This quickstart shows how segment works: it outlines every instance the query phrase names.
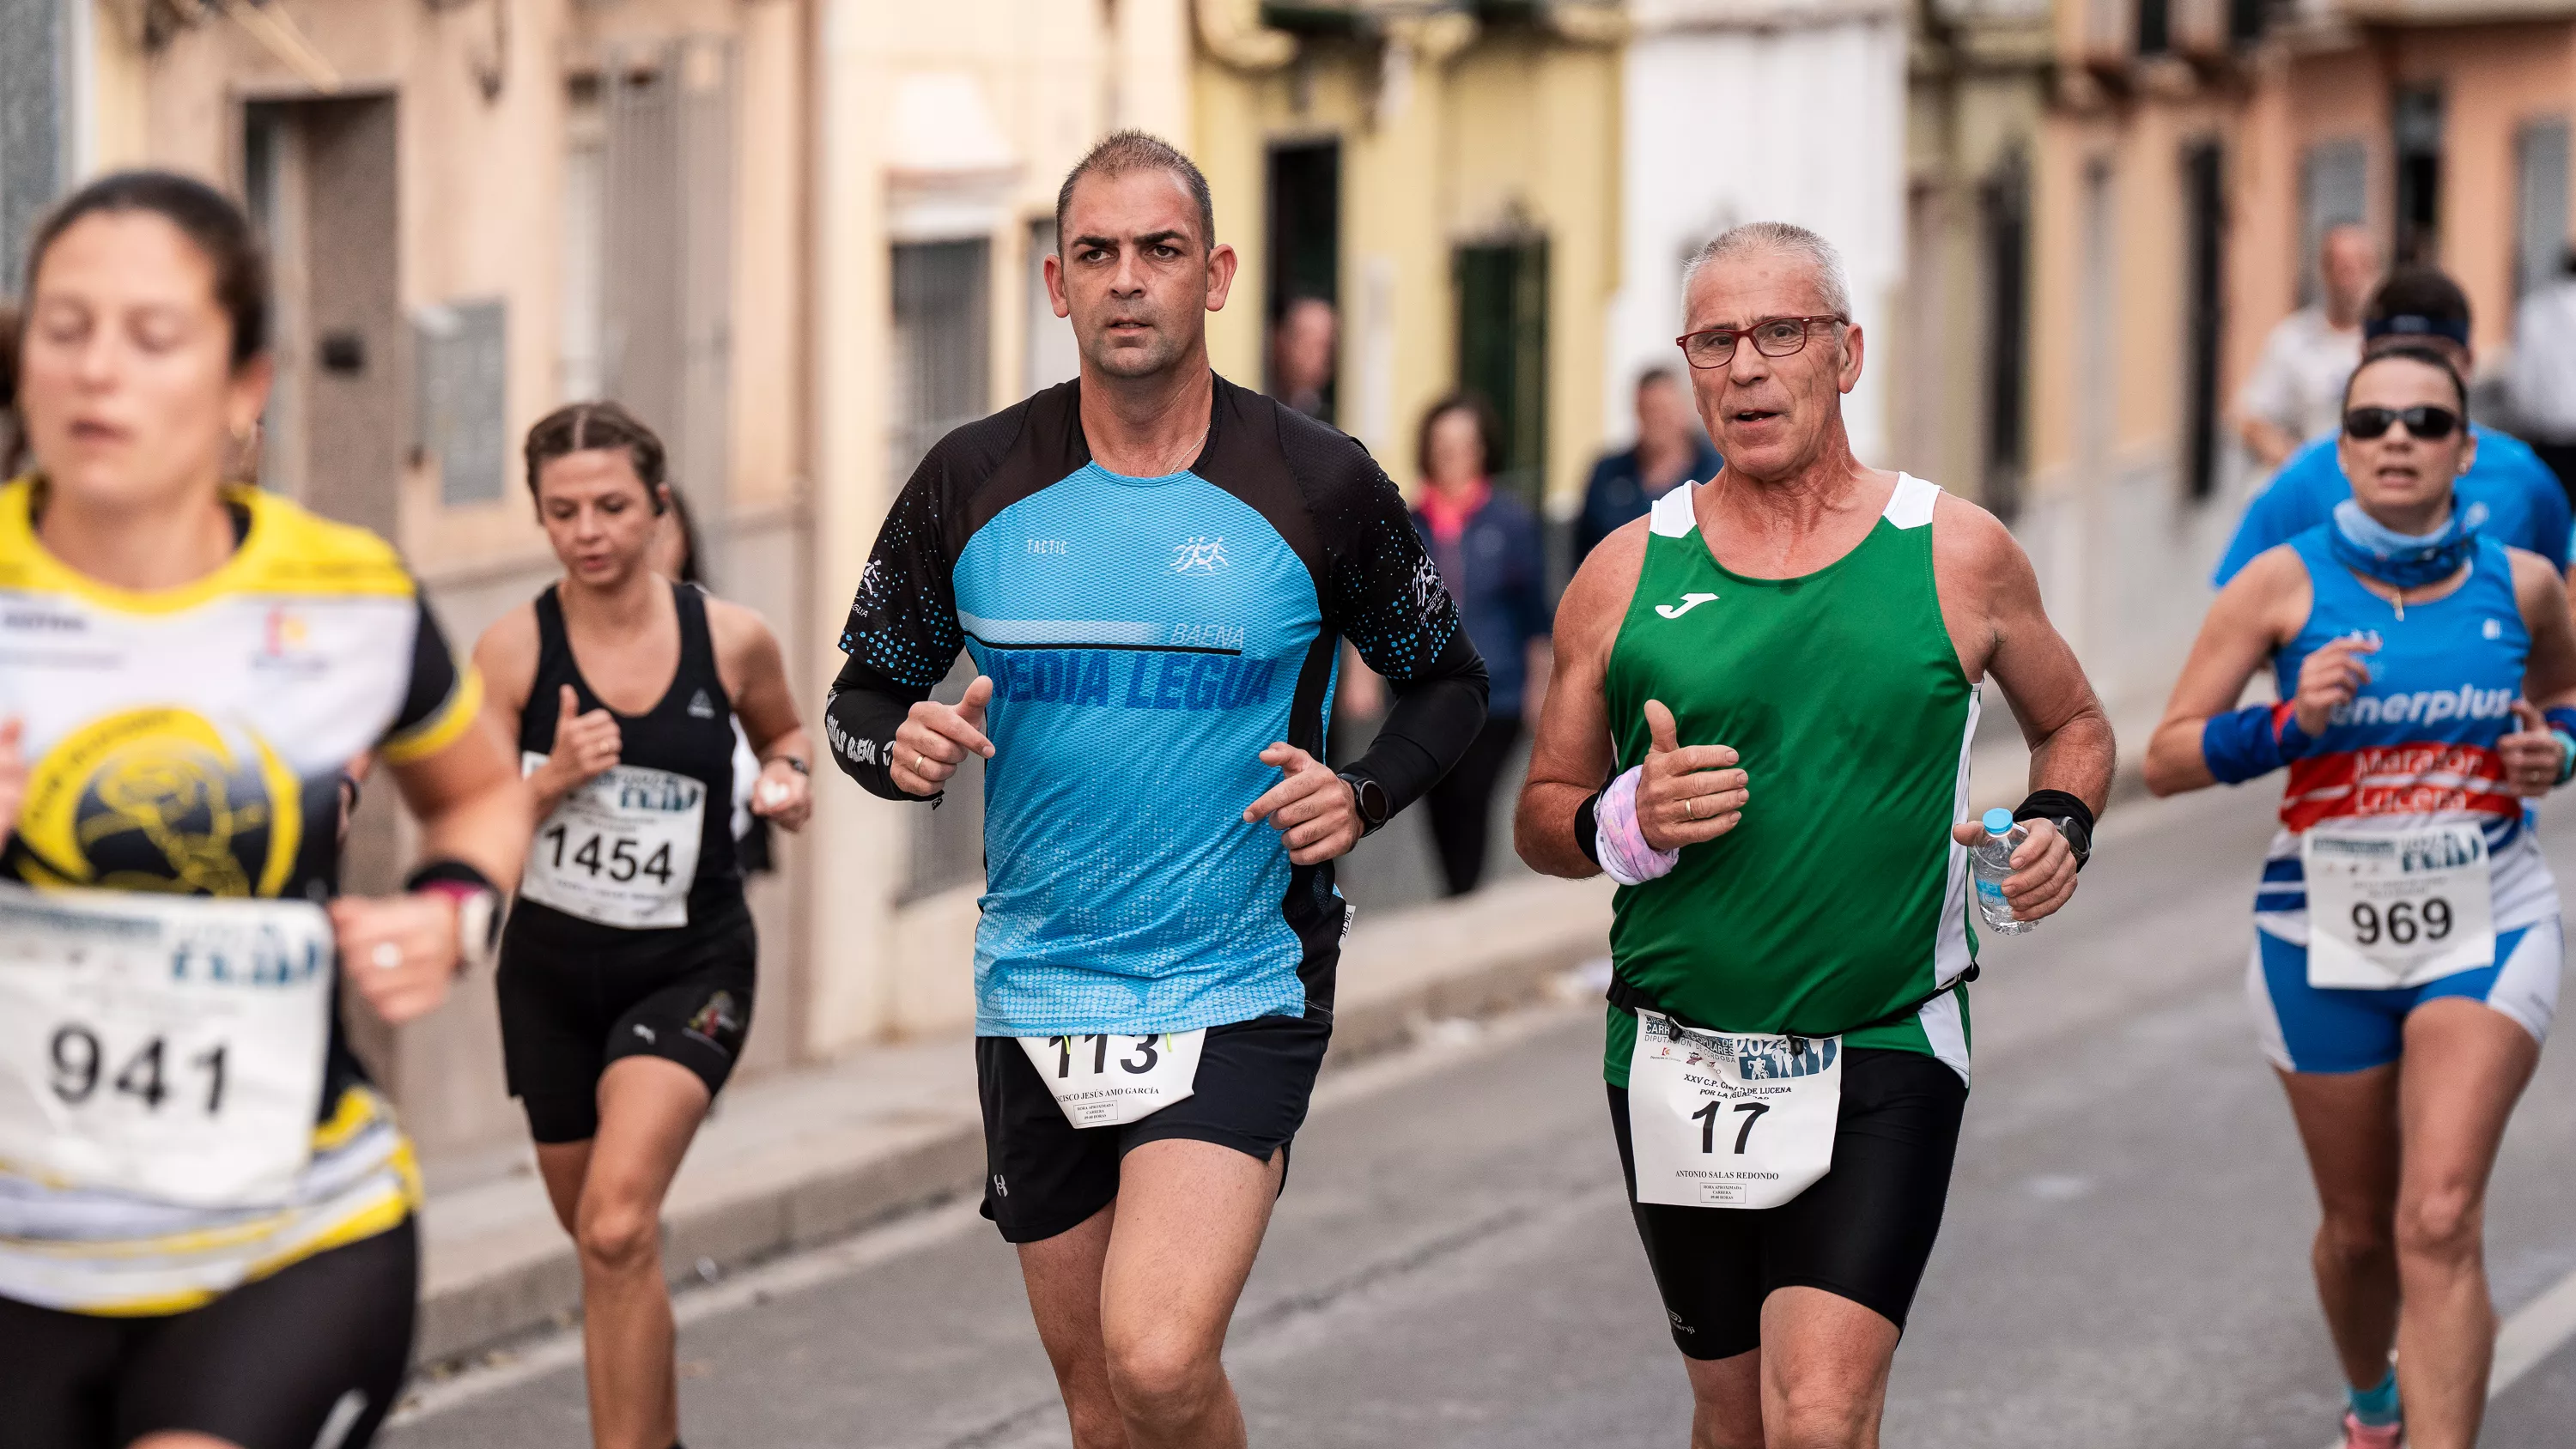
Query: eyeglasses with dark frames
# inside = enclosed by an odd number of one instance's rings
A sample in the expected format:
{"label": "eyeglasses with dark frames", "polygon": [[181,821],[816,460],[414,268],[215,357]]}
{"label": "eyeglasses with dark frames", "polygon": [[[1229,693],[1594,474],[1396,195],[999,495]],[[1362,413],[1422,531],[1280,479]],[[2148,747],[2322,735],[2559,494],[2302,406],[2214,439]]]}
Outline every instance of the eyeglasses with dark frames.
{"label": "eyeglasses with dark frames", "polygon": [[1765,318],[1746,328],[1718,328],[1689,333],[1675,339],[1690,366],[1705,370],[1723,367],[1731,363],[1739,337],[1751,336],[1756,351],[1763,357],[1780,358],[1795,354],[1804,348],[1813,324],[1848,325],[1848,318],[1838,314]]}

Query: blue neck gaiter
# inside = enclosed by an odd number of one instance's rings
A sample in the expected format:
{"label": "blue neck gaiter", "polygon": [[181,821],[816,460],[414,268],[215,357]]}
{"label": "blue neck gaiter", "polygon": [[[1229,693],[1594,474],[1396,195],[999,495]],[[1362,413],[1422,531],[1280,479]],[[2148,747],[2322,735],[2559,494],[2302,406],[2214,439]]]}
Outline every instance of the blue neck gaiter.
{"label": "blue neck gaiter", "polygon": [[2455,505],[2446,523],[2429,535],[2403,535],[2370,517],[2356,500],[2346,499],[2335,506],[2328,545],[2337,561],[2358,572],[2400,588],[2424,587],[2448,578],[2466,561],[2478,538],[2475,528],[2462,524],[2462,511]]}

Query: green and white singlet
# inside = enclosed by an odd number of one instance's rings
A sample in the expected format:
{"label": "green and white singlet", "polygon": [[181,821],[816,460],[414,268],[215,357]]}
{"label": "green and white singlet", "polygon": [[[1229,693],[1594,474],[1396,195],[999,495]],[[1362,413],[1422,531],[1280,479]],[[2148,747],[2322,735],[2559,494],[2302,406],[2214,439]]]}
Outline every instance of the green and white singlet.
{"label": "green and white singlet", "polygon": [[[1724,744],[1738,750],[1752,796],[1736,828],[1713,841],[1684,847],[1669,875],[1617,892],[1611,944],[1617,975],[1648,1000],[1686,1021],[1724,1030],[1846,1036],[1846,1045],[1929,1053],[1968,1076],[1968,1031],[1963,985],[1894,1024],[1854,1030],[1919,1002],[1972,966],[1967,852],[1949,838],[1966,807],[1969,745],[1979,713],[1979,689],[1963,675],[1936,596],[1931,525],[1938,487],[1902,474],[1883,517],[1848,555],[1814,572],[1788,580],[1740,577],[1718,564],[1698,529],[1690,485],[1670,490],[1654,504],[1640,579],[1607,661],[1605,691],[1621,772],[1643,761],[1650,740],[1643,707],[1652,698],[1672,709],[1681,744]],[[1610,1009],[1604,1073],[1625,1087],[1637,1028],[1632,1012]]]}

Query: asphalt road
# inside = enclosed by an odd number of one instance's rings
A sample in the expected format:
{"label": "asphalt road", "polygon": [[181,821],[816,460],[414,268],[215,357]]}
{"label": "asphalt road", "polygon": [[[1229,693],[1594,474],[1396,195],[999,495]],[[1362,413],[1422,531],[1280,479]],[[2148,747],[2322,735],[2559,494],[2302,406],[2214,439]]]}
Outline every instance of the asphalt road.
{"label": "asphalt road", "polygon": [[[2254,1046],[2240,987],[2250,893],[2269,815],[2253,792],[2224,792],[2116,814],[2075,906],[2032,936],[1989,945],[1973,1008],[1977,1080],[1942,1240],[1894,1371],[1885,1442],[1903,1446],[2234,1446],[2321,1449],[2333,1439],[2340,1390],[2304,1266],[2315,1209],[2279,1091]],[[1599,1007],[1576,1004],[1533,1013],[1329,1078],[1238,1320],[1228,1358],[1259,1443],[1305,1446],[1682,1446],[1687,1392],[1621,1198],[1598,1077]],[[1068,1442],[1008,1251],[966,1207],[956,1207],[684,1296],[681,1349],[686,1436],[693,1445],[1015,1449]],[[2506,1141],[2490,1214],[2490,1264],[2501,1309],[2526,1309],[2576,1270],[2576,1052],[2550,1051]],[[574,1444],[587,1437],[576,1349],[561,1339],[531,1344],[510,1362],[429,1387],[388,1441],[399,1449]],[[2511,1331],[2545,1351],[2497,1401],[2484,1442],[2499,1449],[2560,1449],[2576,1437],[2576,1360],[2546,1303]],[[2548,835],[2560,878],[2576,881],[2576,807]]]}

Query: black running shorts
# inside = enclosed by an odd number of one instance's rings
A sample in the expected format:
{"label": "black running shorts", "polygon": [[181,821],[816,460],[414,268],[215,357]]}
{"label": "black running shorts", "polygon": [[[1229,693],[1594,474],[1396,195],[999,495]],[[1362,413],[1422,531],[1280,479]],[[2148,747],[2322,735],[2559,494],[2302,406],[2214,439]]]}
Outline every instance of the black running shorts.
{"label": "black running shorts", "polygon": [[752,1013],[758,944],[750,911],[737,895],[729,910],[671,932],[638,933],[654,943],[625,953],[557,943],[514,911],[496,978],[508,1089],[523,1105],[536,1143],[588,1141],[598,1129],[597,1085],[608,1065],[624,1057],[642,1055],[672,1060],[701,1077],[711,1096],[721,1090],[739,1058]]}
{"label": "black running shorts", "polygon": [[1286,1149],[1303,1122],[1330,1035],[1330,1024],[1298,1017],[1270,1016],[1208,1030],[1191,1096],[1127,1125],[1074,1129],[1016,1039],[979,1036],[975,1048],[989,1164],[982,1211],[1011,1243],[1040,1242],[1078,1226],[1115,1200],[1123,1155],[1144,1142],[1183,1138],[1217,1144],[1265,1161]]}
{"label": "black running shorts", "polygon": [[397,1227],[292,1264],[188,1312],[158,1317],[109,1317],[51,1310],[0,1298],[0,1449],[116,1449],[153,1433],[198,1433],[250,1449],[364,1449],[392,1406],[409,1366],[418,1283],[418,1244],[414,1223],[407,1219]]}
{"label": "black running shorts", "polygon": [[1634,1216],[1679,1349],[1688,1358],[1714,1361],[1759,1347],[1761,1309],[1771,1292],[1796,1285],[1821,1289],[1869,1308],[1902,1329],[1940,1228],[1968,1087],[1953,1070],[1931,1056],[1898,1050],[1846,1048],[1832,1169],[1795,1199],[1772,1209],[1746,1210],[1637,1203],[1626,1088],[1609,1086],[1609,1106]]}

